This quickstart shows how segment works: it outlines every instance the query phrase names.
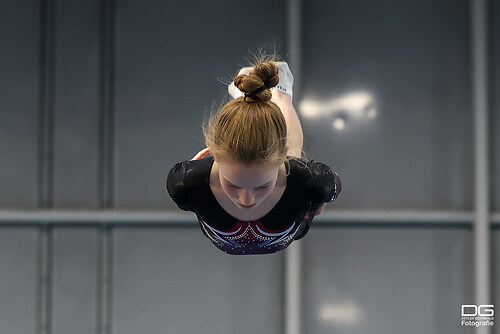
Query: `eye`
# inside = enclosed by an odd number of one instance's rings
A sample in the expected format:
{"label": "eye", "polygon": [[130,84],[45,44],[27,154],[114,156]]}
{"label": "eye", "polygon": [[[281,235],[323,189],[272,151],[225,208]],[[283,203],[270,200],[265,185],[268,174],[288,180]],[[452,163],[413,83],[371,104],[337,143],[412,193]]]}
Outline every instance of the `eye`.
{"label": "eye", "polygon": [[258,189],[264,189],[268,187],[270,185],[268,184],[258,187]]}

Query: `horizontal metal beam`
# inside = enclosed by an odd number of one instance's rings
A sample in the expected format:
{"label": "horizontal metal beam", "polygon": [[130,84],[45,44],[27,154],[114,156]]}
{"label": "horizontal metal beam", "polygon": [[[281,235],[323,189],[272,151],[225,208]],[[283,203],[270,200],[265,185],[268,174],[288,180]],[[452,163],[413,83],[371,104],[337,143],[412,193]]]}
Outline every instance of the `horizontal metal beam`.
{"label": "horizontal metal beam", "polygon": [[366,211],[334,211],[325,211],[319,216],[315,218],[314,223],[364,223],[403,224],[413,223],[424,224],[447,224],[451,223],[467,225],[472,223],[474,217],[472,212],[446,211],[386,211],[382,210]]}
{"label": "horizontal metal beam", "polygon": [[[197,222],[195,214],[190,213],[163,211],[74,211],[48,210],[22,211],[0,210],[0,225],[42,225],[46,224],[69,225],[98,225],[105,224],[139,226],[152,225],[169,225],[196,226]],[[430,225],[459,226],[471,227],[474,220],[473,212],[441,211],[373,211],[325,210],[321,215],[315,218],[314,223],[321,225],[341,225],[345,224],[378,226],[385,225],[403,226],[408,225],[425,226]],[[500,212],[491,216],[494,227],[500,227]]]}
{"label": "horizontal metal beam", "polygon": [[83,225],[118,224],[122,225],[142,223],[149,224],[170,225],[196,223],[196,215],[187,213],[159,212],[141,211],[114,211],[110,210],[88,211],[57,211],[53,210],[27,211],[0,211],[0,224],[26,224],[30,225],[37,224],[57,224],[61,225],[68,224],[72,225],[75,224]]}

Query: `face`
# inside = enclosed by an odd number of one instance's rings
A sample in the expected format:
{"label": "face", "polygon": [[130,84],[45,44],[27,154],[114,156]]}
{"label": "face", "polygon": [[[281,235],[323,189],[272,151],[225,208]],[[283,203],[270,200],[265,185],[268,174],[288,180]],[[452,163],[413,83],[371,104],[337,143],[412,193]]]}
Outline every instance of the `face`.
{"label": "face", "polygon": [[223,190],[236,206],[243,209],[248,209],[257,206],[265,200],[271,193],[275,187],[279,170],[279,167],[266,167],[248,166],[243,164],[232,162],[219,162],[219,176],[221,185]]}

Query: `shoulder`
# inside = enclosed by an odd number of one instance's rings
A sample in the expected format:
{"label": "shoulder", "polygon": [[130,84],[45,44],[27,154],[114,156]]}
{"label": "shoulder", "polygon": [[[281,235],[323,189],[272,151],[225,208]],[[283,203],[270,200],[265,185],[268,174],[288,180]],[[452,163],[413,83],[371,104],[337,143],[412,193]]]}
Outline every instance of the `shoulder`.
{"label": "shoulder", "polygon": [[333,172],[329,166],[321,162],[299,158],[289,158],[290,168],[290,174],[289,176],[294,183],[302,186],[309,191],[308,192],[309,200],[314,204],[321,204],[325,202],[335,200],[340,192],[341,188],[341,184],[340,179],[337,174]]}
{"label": "shoulder", "polygon": [[302,158],[293,157],[289,157],[289,177],[293,179],[294,182],[299,183],[306,186],[309,186],[317,182],[322,178],[329,174],[330,168],[326,165],[320,162],[309,160]]}
{"label": "shoulder", "polygon": [[191,211],[190,203],[195,196],[191,196],[195,190],[201,186],[206,185],[211,167],[213,163],[213,158],[204,158],[206,159],[178,162],[170,170],[167,177],[166,186],[168,192],[171,197],[181,209]]}

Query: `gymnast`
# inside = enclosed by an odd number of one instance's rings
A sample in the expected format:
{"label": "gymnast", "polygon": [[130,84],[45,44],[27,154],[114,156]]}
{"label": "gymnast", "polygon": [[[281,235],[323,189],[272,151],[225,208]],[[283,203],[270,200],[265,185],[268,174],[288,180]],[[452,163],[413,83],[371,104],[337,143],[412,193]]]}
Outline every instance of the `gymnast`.
{"label": "gymnast", "polygon": [[308,231],[313,218],[321,213],[326,203],[334,201],[342,190],[339,177],[326,164],[305,159],[302,154],[303,134],[300,122],[292,103],[293,77],[286,62],[261,61],[253,67],[243,68],[228,88],[230,95],[234,98],[209,118],[203,127],[206,147],[191,160],[177,163],[170,171],[167,178],[168,193],[180,209],[195,213],[204,235],[219,249],[229,254],[242,255],[275,253],[286,248],[295,240],[301,239]]}

